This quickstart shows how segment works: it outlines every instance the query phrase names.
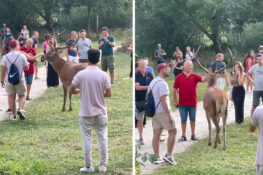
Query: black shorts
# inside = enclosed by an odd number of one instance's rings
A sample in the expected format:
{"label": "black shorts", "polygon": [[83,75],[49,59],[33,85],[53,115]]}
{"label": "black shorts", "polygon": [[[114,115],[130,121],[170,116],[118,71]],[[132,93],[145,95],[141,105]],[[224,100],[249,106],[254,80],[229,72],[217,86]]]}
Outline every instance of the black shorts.
{"label": "black shorts", "polygon": [[263,91],[253,91],[253,104],[251,105],[255,106],[259,106],[260,102],[260,98],[263,103]]}

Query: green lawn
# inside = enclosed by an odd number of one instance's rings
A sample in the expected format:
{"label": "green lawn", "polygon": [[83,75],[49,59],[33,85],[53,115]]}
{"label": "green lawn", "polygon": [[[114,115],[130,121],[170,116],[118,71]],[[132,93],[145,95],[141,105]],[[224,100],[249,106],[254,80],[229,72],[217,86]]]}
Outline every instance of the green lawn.
{"label": "green lawn", "polygon": [[[238,125],[234,124],[227,126],[227,149],[223,151],[223,142],[215,150],[213,147],[209,147],[207,143],[208,142],[208,138],[203,139],[189,148],[183,153],[177,154],[175,155],[175,159],[178,163],[177,166],[164,166],[157,169],[154,174],[189,175],[252,175],[256,174],[255,158],[256,154],[257,146],[257,134],[250,133],[249,128],[249,119],[246,119],[244,125]],[[215,132],[213,131],[212,138],[214,142]],[[220,132],[220,136],[222,139],[222,132]]]}
{"label": "green lawn", "polygon": [[[27,120],[23,121],[4,121],[0,123],[0,174],[60,174],[67,175],[80,174],[79,169],[84,166],[83,158],[82,143],[78,123],[79,99],[78,95],[73,97],[73,112],[60,112],[62,107],[63,94],[62,87],[57,88],[48,89],[44,95],[34,100],[25,108]],[[131,174],[132,170],[132,103],[132,80],[124,80],[125,77],[128,77],[130,65],[130,59],[128,51],[127,53],[116,53],[116,83],[112,88],[112,97],[106,100],[109,119],[109,123],[108,127],[109,131],[109,155],[108,174]],[[93,166],[98,170],[99,160],[97,139],[93,136]]]}

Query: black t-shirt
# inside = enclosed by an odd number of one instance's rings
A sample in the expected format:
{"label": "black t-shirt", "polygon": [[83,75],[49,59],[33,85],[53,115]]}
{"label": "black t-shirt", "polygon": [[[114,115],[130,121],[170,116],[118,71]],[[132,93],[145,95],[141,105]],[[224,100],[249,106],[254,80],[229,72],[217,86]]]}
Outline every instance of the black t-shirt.
{"label": "black t-shirt", "polygon": [[37,39],[33,38],[32,37],[33,41],[33,47],[34,49],[36,44],[37,46],[39,42]]}
{"label": "black t-shirt", "polygon": [[[175,76],[176,76],[180,74],[180,72],[181,74],[183,70],[178,69],[174,68],[174,73],[173,71],[174,75]],[[180,67],[184,65],[184,62],[180,62],[182,63],[178,63],[176,67]]]}
{"label": "black t-shirt", "polygon": [[[145,76],[143,77],[141,73],[140,72],[136,72],[135,75],[135,83],[139,83],[142,86],[149,86],[149,85],[153,79],[153,75],[149,72],[146,72]],[[135,101],[138,102],[146,100],[146,96],[147,90],[141,90],[139,91],[135,90]]]}
{"label": "black t-shirt", "polygon": [[20,47],[21,47],[25,44],[26,40],[25,38],[19,38],[18,42],[19,42]]}

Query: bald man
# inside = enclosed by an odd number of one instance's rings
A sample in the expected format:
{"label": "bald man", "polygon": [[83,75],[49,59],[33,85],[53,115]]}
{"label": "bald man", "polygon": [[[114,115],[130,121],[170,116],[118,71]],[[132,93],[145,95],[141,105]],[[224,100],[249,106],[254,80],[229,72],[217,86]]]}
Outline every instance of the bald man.
{"label": "bald man", "polygon": [[30,96],[29,98],[32,83],[33,79],[34,71],[34,61],[36,61],[38,57],[42,56],[44,54],[42,53],[41,53],[37,55],[35,49],[33,47],[33,39],[29,38],[31,39],[27,39],[25,45],[20,48],[20,51],[24,52],[26,56],[27,60],[29,63],[29,68],[28,70],[24,70],[27,92],[26,100],[30,100]]}
{"label": "bald man", "polygon": [[[173,93],[174,105],[176,108],[179,107],[179,110],[181,119],[182,135],[180,139],[178,141],[180,142],[187,141],[186,134],[186,126],[187,120],[188,114],[190,119],[191,133],[191,140],[196,141],[194,140],[199,140],[198,139],[195,134],[195,120],[196,116],[197,96],[197,85],[199,82],[203,82],[207,81],[207,78],[201,76],[193,73],[192,71],[193,69],[193,65],[192,61],[189,60],[184,63],[184,68],[182,73],[177,76],[174,82],[173,88]],[[179,102],[178,104],[177,98],[177,94],[179,91]]]}
{"label": "bald man", "polygon": [[147,91],[149,85],[153,79],[153,75],[150,72],[146,71],[146,65],[147,67],[145,60],[142,59],[138,61],[138,70],[135,74],[135,99],[136,109],[135,116],[137,120],[137,126],[139,134],[139,141],[141,145],[144,145],[143,138],[143,123],[145,116],[146,99],[146,95]]}

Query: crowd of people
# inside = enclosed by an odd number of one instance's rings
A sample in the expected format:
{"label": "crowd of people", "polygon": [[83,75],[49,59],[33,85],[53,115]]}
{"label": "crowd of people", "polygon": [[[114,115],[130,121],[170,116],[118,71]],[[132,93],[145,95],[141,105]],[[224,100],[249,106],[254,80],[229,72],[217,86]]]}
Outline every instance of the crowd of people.
{"label": "crowd of people", "polygon": [[[75,94],[80,93],[80,97],[81,105],[79,115],[79,121],[83,144],[85,166],[79,170],[82,172],[94,172],[91,159],[91,147],[92,129],[94,129],[98,137],[100,156],[100,161],[99,172],[106,172],[107,168],[108,154],[108,149],[107,142],[108,138],[107,129],[108,119],[106,105],[104,98],[111,97],[111,87],[114,83],[114,52],[115,40],[113,36],[109,35],[107,27],[102,27],[101,32],[102,36],[98,41],[99,46],[98,49],[93,49],[92,42],[87,36],[86,30],[82,29],[79,34],[75,31],[71,31],[70,38],[66,43],[67,47],[65,61],[71,64],[80,63],[85,64],[87,68],[77,73],[72,82],[70,93]],[[21,120],[25,120],[24,110],[25,100],[31,100],[30,93],[34,77],[38,80],[38,59],[60,46],[55,35],[45,34],[45,40],[42,44],[42,51],[39,51],[39,33],[35,30],[30,38],[30,32],[25,24],[16,39],[9,28],[4,23],[1,32],[3,41],[1,67],[1,86],[6,89],[8,96],[8,109],[6,112],[11,113],[10,120],[17,120],[17,114]],[[46,63],[47,71],[47,87],[57,87],[59,84],[59,77],[57,73],[49,62]],[[18,97],[19,106],[17,111],[16,104],[16,95]],[[101,69],[97,66],[101,61]],[[108,69],[110,73],[110,79],[107,74]]]}
{"label": "crowd of people", "polygon": [[[152,91],[155,103],[155,114],[152,119],[153,135],[152,144],[154,152],[158,157],[154,163],[159,164],[165,161],[173,165],[177,165],[173,158],[173,153],[176,131],[174,116],[172,112],[169,98],[170,92],[167,84],[166,79],[172,72],[174,76],[173,93],[173,104],[175,108],[179,108],[179,112],[181,120],[182,135],[177,142],[184,142],[188,140],[186,136],[186,126],[188,115],[190,120],[191,135],[190,139],[194,141],[198,140],[195,131],[195,125],[197,105],[197,84],[207,82],[209,77],[199,75],[194,73],[193,69],[195,58],[190,46],[186,46],[185,55],[177,46],[173,54],[172,64],[165,64],[165,58],[167,54],[159,42],[154,53],[154,58],[157,64],[158,77],[154,78],[154,73],[151,68],[147,66],[149,60],[145,59],[141,59],[136,63],[135,86],[135,101],[136,109],[135,114],[139,137],[138,143],[144,146],[143,135],[143,130],[145,123],[145,114],[147,98],[147,92]],[[253,50],[249,51],[243,62],[235,61],[233,65],[233,70],[228,74],[227,69],[221,69],[227,66],[224,61],[224,55],[221,53],[216,54],[215,60],[210,63],[209,70],[211,74],[216,74],[217,80],[214,87],[225,91],[227,85],[230,90],[230,97],[234,103],[235,113],[235,120],[238,125],[244,123],[244,103],[246,91],[248,92],[253,91],[253,102],[251,111],[252,129],[253,132],[256,126],[260,128],[259,143],[257,158],[257,164],[263,166],[262,156],[263,146],[262,142],[263,136],[263,113],[259,114],[262,107],[257,108],[263,99],[263,46],[259,46],[257,55]],[[163,130],[168,130],[167,149],[167,154],[162,158],[159,152],[159,142],[162,142],[161,135]],[[254,114],[256,107],[258,111]],[[245,87],[245,81],[246,83],[246,90]]]}

